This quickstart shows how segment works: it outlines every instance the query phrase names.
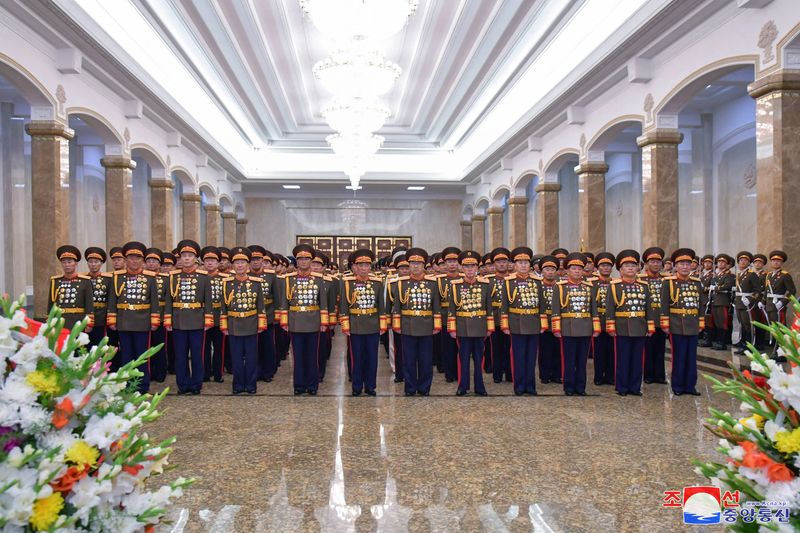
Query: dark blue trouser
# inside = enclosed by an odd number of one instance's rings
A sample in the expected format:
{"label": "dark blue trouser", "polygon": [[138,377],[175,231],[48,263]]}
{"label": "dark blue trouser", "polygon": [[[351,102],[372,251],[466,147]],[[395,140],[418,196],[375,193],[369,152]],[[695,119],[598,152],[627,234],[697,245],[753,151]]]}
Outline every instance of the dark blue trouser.
{"label": "dark blue trouser", "polygon": [[442,332],[441,338],[442,340],[442,361],[445,375],[445,379],[453,381],[458,379],[458,369],[457,365],[458,353],[458,347],[455,339],[454,339],[446,332]]}
{"label": "dark blue trouser", "polygon": [[388,358],[389,352],[389,333],[388,331],[380,335],[380,343],[384,348]]}
{"label": "dark blue trouser", "polygon": [[535,371],[539,345],[540,336],[535,334],[530,335],[516,334],[510,335],[510,342],[511,346],[510,351],[511,367],[515,393],[532,393],[536,391]]}
{"label": "dark blue trouser", "polygon": [[510,347],[509,336],[501,331],[495,331],[490,335],[492,365],[494,381],[512,381],[512,375],[510,359]]}
{"label": "dark blue trouser", "polygon": [[539,369],[540,379],[549,381],[560,380],[562,376],[561,353],[561,348],[559,340],[549,330],[541,334],[540,338]]}
{"label": "dark blue trouser", "polygon": [[647,338],[645,352],[644,375],[644,380],[658,382],[665,381],[665,352],[666,334],[658,328],[652,336]]}
{"label": "dark blue trouser", "polygon": [[433,339],[432,363],[436,368],[439,373],[444,373],[443,358],[442,353],[443,347],[442,332],[434,334]]}
{"label": "dark blue trouser", "polygon": [[115,371],[119,369],[120,365],[121,357],[121,350],[119,350],[119,334],[117,330],[113,330],[109,328],[107,330],[107,335],[109,340],[108,343],[111,346],[118,348],[117,353],[112,360],[110,367],[111,371]]}
{"label": "dark blue trouser", "polygon": [[308,333],[291,333],[291,344],[294,357],[294,390],[315,391],[318,389],[319,377],[318,362],[319,342],[320,332],[312,332]]}
{"label": "dark blue trouser", "polygon": [[697,380],[697,351],[698,335],[689,336],[685,335],[671,334],[670,339],[672,359],[671,385],[673,392],[680,393],[689,393],[695,391]]}
{"label": "dark blue trouser", "polygon": [[257,391],[258,369],[259,371],[258,358],[258,334],[238,336],[227,335],[230,345],[230,357],[233,369],[233,384],[232,388],[233,392],[253,391]]}
{"label": "dark blue trouser", "polygon": [[378,347],[380,343],[380,333],[372,334],[351,334],[349,337],[352,361],[352,387],[353,391],[360,392],[364,389],[368,391],[374,391],[376,387],[376,379],[378,359]]}
{"label": "dark blue trouser", "polygon": [[[120,367],[136,359],[150,347],[150,332],[130,331],[119,331],[119,353]],[[140,379],[138,390],[142,393],[148,393],[150,384],[150,362],[149,360],[137,368],[144,374]]]}
{"label": "dark blue trouser", "polygon": [[225,356],[224,350],[223,335],[219,327],[212,327],[206,331],[204,345],[204,380],[207,381],[213,378],[218,379],[222,378],[223,370],[223,360]]}
{"label": "dark blue trouser", "polygon": [[201,390],[204,378],[203,361],[204,330],[183,330],[173,329],[172,334],[175,353],[175,362],[176,380],[179,392]]}
{"label": "dark blue trouser", "polygon": [[[90,348],[98,345],[107,334],[106,332],[107,330],[106,326],[94,326],[92,330],[88,335],[89,339],[89,343],[88,348]],[[110,338],[109,340],[109,346],[110,344]]]}
{"label": "dark blue trouser", "polygon": [[395,359],[395,378],[403,378],[404,372],[403,355],[402,344],[400,334],[394,333],[393,331],[389,334],[393,335],[393,339]]}
{"label": "dark blue trouser", "polygon": [[563,386],[565,392],[574,393],[581,393],[585,392],[586,384],[586,374],[587,362],[590,345],[591,337],[562,337],[561,342]]}
{"label": "dark blue trouser", "polygon": [[401,342],[403,346],[403,352],[405,392],[413,394],[418,392],[426,394],[430,392],[433,377],[432,362],[433,336],[414,336],[401,334]]}
{"label": "dark blue trouser", "polygon": [[155,346],[159,344],[164,344],[160,350],[151,357],[150,362],[150,368],[152,381],[162,382],[166,379],[167,371],[167,357],[166,340],[167,332],[165,327],[161,326],[151,333],[151,346]]}
{"label": "dark blue trouser", "polygon": [[616,391],[624,393],[637,393],[641,391],[642,373],[643,369],[644,349],[647,337],[614,336],[615,368],[615,387]]}
{"label": "dark blue trouser", "polygon": [[483,364],[484,368],[484,372],[489,373],[493,373],[493,361],[492,340],[492,336],[490,335],[484,339],[484,359]]}
{"label": "dark blue trouser", "polygon": [[332,345],[331,331],[329,327],[325,332],[320,333],[318,356],[318,365],[319,379],[320,381],[324,380],[326,372],[328,358],[329,358]]}
{"label": "dark blue trouser", "polygon": [[475,390],[476,393],[482,393],[486,392],[483,380],[483,369],[484,337],[457,337],[458,355],[458,392],[467,392],[470,388],[470,360],[473,361]]}
{"label": "dark blue trouser", "polygon": [[258,379],[269,379],[273,378],[277,370],[275,332],[275,324],[269,324],[266,330],[257,334],[257,355],[258,369],[256,373]]}
{"label": "dark blue trouser", "polygon": [[598,384],[614,384],[614,345],[613,338],[605,332],[601,332],[598,337],[592,339],[593,352],[594,358],[594,382]]}

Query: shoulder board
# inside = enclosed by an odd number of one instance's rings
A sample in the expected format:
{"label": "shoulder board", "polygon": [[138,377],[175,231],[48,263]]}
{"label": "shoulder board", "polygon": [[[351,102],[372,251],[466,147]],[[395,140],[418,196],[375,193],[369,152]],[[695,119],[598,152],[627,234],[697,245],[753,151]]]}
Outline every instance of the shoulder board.
{"label": "shoulder board", "polygon": [[487,275],[486,277],[479,276],[478,275],[477,279],[479,282],[484,283],[488,283],[490,282],[490,278],[489,280]]}
{"label": "shoulder board", "polygon": [[223,283],[225,283],[232,282],[235,278],[232,276],[223,279]]}
{"label": "shoulder board", "polygon": [[492,279],[497,277],[498,276],[494,273],[493,273],[491,274],[490,274],[483,276],[483,279],[487,280]]}
{"label": "shoulder board", "polygon": [[567,284],[567,280],[560,280],[555,283],[558,285],[563,285]]}
{"label": "shoulder board", "polygon": [[675,276],[671,274],[661,273],[660,272],[660,276],[664,278],[675,277]]}
{"label": "shoulder board", "polygon": [[677,279],[677,277],[673,275],[674,276],[665,276],[664,279],[673,280]]}
{"label": "shoulder board", "polygon": [[[617,284],[622,282],[622,279],[614,279],[609,283],[613,284]],[[641,283],[645,283],[643,281],[639,280],[637,280],[637,282]]]}
{"label": "shoulder board", "polygon": [[[689,279],[693,281],[701,281],[698,277],[690,276],[689,275]],[[671,279],[673,278],[668,278]]]}
{"label": "shoulder board", "polygon": [[646,273],[642,272],[640,273],[638,273],[637,276],[639,278],[643,278],[647,277]]}
{"label": "shoulder board", "polygon": [[120,275],[126,274],[127,271],[125,270],[117,270],[112,273]]}
{"label": "shoulder board", "polygon": [[[259,277],[255,276],[248,276],[248,278],[250,281],[263,282],[263,279]],[[232,279],[234,278],[229,278]]]}
{"label": "shoulder board", "polygon": [[113,277],[113,273],[108,272],[104,272],[99,275],[102,277],[106,277],[110,278]]}
{"label": "shoulder board", "polygon": [[276,272],[276,271],[272,269],[268,269],[263,271],[266,273],[273,274],[277,273]]}
{"label": "shoulder board", "polygon": [[310,272],[310,276],[313,277],[320,278],[324,278],[323,274],[315,272]]}
{"label": "shoulder board", "polygon": [[789,274],[789,272],[785,270],[781,270],[781,273],[784,274]]}
{"label": "shoulder board", "polygon": [[354,276],[346,276],[342,278],[342,279],[346,281],[352,281],[356,279],[356,277]]}
{"label": "shoulder board", "polygon": [[170,274],[169,273],[165,273],[161,272],[157,275],[160,276],[165,277],[169,277]]}
{"label": "shoulder board", "polygon": [[179,269],[174,269],[169,272],[170,275],[180,274],[181,272],[181,270]]}
{"label": "shoulder board", "polygon": [[641,280],[637,280],[636,282],[641,284],[645,286],[646,286],[650,285],[645,281]]}
{"label": "shoulder board", "polygon": [[206,270],[200,269],[196,269],[195,273],[201,274],[208,275],[208,272]]}
{"label": "shoulder board", "polygon": [[143,270],[142,272],[144,275],[153,277],[156,276],[156,272],[148,270]]}
{"label": "shoulder board", "polygon": [[86,274],[80,274],[79,273],[78,278],[82,279],[86,279],[88,280],[92,279]]}
{"label": "shoulder board", "polygon": [[323,280],[328,282],[332,282],[333,280],[333,278],[329,276],[325,275],[322,275]]}
{"label": "shoulder board", "polygon": [[284,278],[289,277],[295,276],[298,274],[295,272],[291,272],[283,275]]}
{"label": "shoulder board", "polygon": [[598,281],[598,278],[593,276],[593,277],[588,278],[584,281],[587,282],[593,282]]}
{"label": "shoulder board", "polygon": [[410,279],[410,277],[408,276],[402,276],[397,278],[396,278],[392,281],[404,281]]}
{"label": "shoulder board", "polygon": [[450,283],[454,285],[463,283],[463,279],[455,279],[450,282]]}
{"label": "shoulder board", "polygon": [[425,275],[424,278],[425,279],[429,281],[434,281],[438,282],[439,276],[437,275],[432,274],[430,275]]}
{"label": "shoulder board", "polygon": [[581,282],[583,284],[590,287],[593,287],[593,283],[591,281],[585,280]]}
{"label": "shoulder board", "polygon": [[[372,276],[373,275],[369,276],[370,281],[381,282],[383,281],[383,279],[377,276]],[[389,282],[393,281],[394,280],[389,280]]]}
{"label": "shoulder board", "polygon": [[54,279],[59,279],[63,277],[63,275],[55,275],[50,277],[52,278],[50,279],[56,280]]}

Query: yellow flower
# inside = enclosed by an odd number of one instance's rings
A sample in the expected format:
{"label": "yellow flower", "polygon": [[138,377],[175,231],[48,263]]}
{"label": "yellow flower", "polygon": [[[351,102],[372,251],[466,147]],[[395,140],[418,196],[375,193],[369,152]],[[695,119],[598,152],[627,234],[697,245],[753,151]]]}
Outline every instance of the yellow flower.
{"label": "yellow flower", "polygon": [[99,451],[94,447],[88,444],[84,440],[79,440],[74,443],[67,451],[65,455],[66,460],[82,467],[87,465],[94,467],[99,457]]}
{"label": "yellow flower", "polygon": [[797,428],[790,432],[784,431],[778,432],[775,436],[775,445],[778,450],[784,454],[788,454],[800,452],[800,428]]}
{"label": "yellow flower", "polygon": [[40,393],[55,394],[59,391],[58,377],[56,373],[51,370],[38,370],[29,373],[26,377],[26,382]]}
{"label": "yellow flower", "polygon": [[[763,429],[766,419],[758,414],[754,414],[749,417],[740,419],[739,423],[746,427],[756,428]],[[749,424],[750,420],[753,424]]]}
{"label": "yellow flower", "polygon": [[64,501],[62,496],[59,492],[55,492],[45,498],[39,499],[34,502],[30,523],[34,530],[39,531],[43,531],[47,530],[54,524],[58,517],[59,513],[64,508]]}

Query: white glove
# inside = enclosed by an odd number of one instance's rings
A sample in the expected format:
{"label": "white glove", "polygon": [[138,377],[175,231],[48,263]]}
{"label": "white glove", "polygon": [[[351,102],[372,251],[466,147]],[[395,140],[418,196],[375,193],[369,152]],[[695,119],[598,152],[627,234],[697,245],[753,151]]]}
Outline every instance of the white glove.
{"label": "white glove", "polygon": [[749,306],[750,301],[748,297],[744,296],[741,299],[742,304],[746,305],[744,306]]}
{"label": "white glove", "polygon": [[761,310],[765,310],[765,306],[764,302],[760,301],[758,302],[758,306]]}
{"label": "white glove", "polygon": [[783,301],[781,300],[776,300],[775,302],[775,306],[778,312],[779,311],[785,306],[785,305]]}

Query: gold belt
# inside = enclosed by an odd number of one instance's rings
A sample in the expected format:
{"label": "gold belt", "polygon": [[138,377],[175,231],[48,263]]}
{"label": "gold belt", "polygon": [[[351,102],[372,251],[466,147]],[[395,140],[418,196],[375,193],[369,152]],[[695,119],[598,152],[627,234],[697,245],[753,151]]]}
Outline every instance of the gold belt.
{"label": "gold belt", "polygon": [[401,313],[404,316],[410,316],[425,317],[432,316],[432,311],[428,310],[402,310]]}
{"label": "gold belt", "polygon": [[198,309],[202,307],[202,304],[195,302],[193,303],[175,303],[174,302],[173,307],[179,309]]}
{"label": "gold belt", "polygon": [[492,302],[492,307],[499,307],[497,308],[501,307],[501,303],[497,302]]}
{"label": "gold belt", "polygon": [[99,309],[106,308],[107,306],[107,302],[94,302],[93,305],[94,309]]}
{"label": "gold belt", "polygon": [[85,312],[85,308],[79,308],[75,307],[77,308],[62,308],[62,312],[65,314],[74,314],[83,313]]}
{"label": "gold belt", "polygon": [[212,308],[217,309],[221,308],[221,303],[212,303]]}
{"label": "gold belt", "polygon": [[605,308],[599,308],[598,306],[598,313],[603,314],[607,311],[606,310]]}
{"label": "gold belt", "polygon": [[578,319],[585,318],[589,318],[591,317],[590,313],[577,313],[567,312],[569,313],[564,313],[560,314],[561,318],[573,318]]}
{"label": "gold belt", "polygon": [[698,310],[696,309],[686,309],[670,308],[670,314],[683,315],[690,316],[694,316],[698,314]]}
{"label": "gold belt", "polygon": [[321,307],[317,306],[290,306],[288,311],[295,312],[308,312],[319,311]]}
{"label": "gold belt", "polygon": [[513,314],[522,315],[534,315],[539,314],[539,308],[526,309],[514,308],[509,308],[509,313]]}
{"label": "gold belt", "polygon": [[545,312],[546,315],[552,315],[552,309],[547,309]]}
{"label": "gold belt", "polygon": [[160,301],[159,303],[159,307],[165,307],[165,303],[164,301]]}
{"label": "gold belt", "polygon": [[234,312],[232,311],[227,313],[228,317],[241,318],[245,318],[253,316],[257,314],[257,310],[253,309],[253,310],[242,312]]}
{"label": "gold belt", "polygon": [[486,311],[484,310],[478,310],[480,311],[461,312],[457,312],[456,315],[458,317],[469,318],[486,316]]}
{"label": "gold belt", "polygon": [[372,307],[374,308],[359,309],[361,308],[351,309],[350,310],[350,314],[353,315],[369,315],[377,313],[377,308]]}
{"label": "gold belt", "polygon": [[129,310],[133,311],[144,310],[149,310],[151,306],[148,304],[126,304],[124,303],[117,306],[118,310]]}
{"label": "gold belt", "polygon": [[271,298],[265,298],[264,301],[265,306],[273,303],[273,299]]}
{"label": "gold belt", "polygon": [[617,312],[615,313],[615,317],[620,318],[638,318],[645,317],[646,313],[643,311],[636,311],[634,312]]}
{"label": "gold belt", "polygon": [[448,308],[449,306],[449,302],[445,302],[447,303],[441,303],[440,306],[442,308]]}

